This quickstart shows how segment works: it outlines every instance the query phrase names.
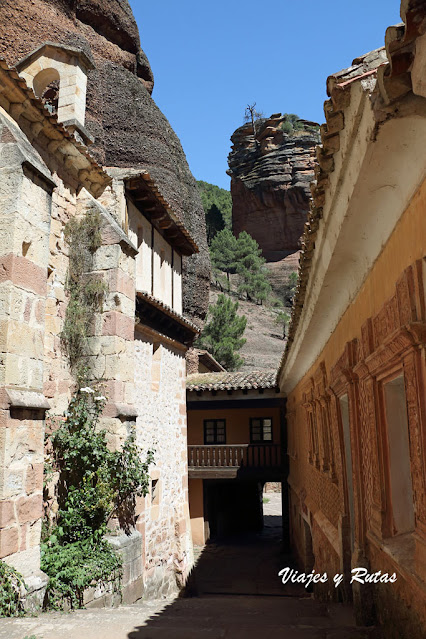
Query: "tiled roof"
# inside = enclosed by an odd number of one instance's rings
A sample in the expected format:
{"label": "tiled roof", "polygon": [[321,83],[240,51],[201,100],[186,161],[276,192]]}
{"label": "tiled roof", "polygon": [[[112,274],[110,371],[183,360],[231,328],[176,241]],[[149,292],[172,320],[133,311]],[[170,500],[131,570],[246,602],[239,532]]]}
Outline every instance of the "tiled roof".
{"label": "tiled roof", "polygon": [[276,387],[276,379],[277,373],[274,369],[273,371],[228,372],[202,373],[193,374],[187,377],[187,391],[193,391],[247,390],[256,389],[272,389]]}
{"label": "tiled roof", "polygon": [[311,184],[312,199],[307,221],[304,226],[304,232],[301,239],[301,249],[299,257],[299,280],[293,302],[293,306],[285,349],[279,370],[281,371],[293,342],[302,312],[313,257],[315,249],[315,242],[320,222],[322,218],[326,192],[330,173],[334,172],[334,154],[340,150],[340,133],[345,127],[344,109],[349,105],[351,85],[356,81],[364,82],[371,89],[371,82],[375,83],[377,72],[380,67],[387,64],[386,49],[382,47],[355,59],[350,67],[327,77],[327,92],[330,97],[324,104],[324,110],[326,121],[320,128],[322,144],[317,147],[316,151],[317,159],[315,169],[316,180]]}
{"label": "tiled roof", "polygon": [[293,302],[293,307],[286,345],[279,371],[283,368],[297,330],[303,307],[315,246],[315,242],[323,210],[330,175],[334,170],[334,154],[340,150],[340,133],[345,127],[344,111],[350,104],[351,87],[356,82],[361,82],[364,89],[372,94],[377,100],[377,108],[390,104],[403,96],[412,89],[410,72],[414,57],[416,38],[426,33],[426,3],[418,0],[405,0],[401,5],[401,14],[405,23],[389,27],[386,32],[385,47],[377,49],[355,59],[350,67],[327,77],[327,92],[330,97],[324,104],[326,123],[320,127],[322,144],[316,148],[317,161],[315,169],[316,180],[311,184],[312,202],[301,240],[301,248],[299,264],[299,282]]}

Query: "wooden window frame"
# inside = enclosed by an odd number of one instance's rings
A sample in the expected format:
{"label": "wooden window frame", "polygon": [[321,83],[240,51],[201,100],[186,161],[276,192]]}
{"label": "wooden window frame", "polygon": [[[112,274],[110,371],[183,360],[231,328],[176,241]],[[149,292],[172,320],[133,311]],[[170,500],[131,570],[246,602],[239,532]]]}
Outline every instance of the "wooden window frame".
{"label": "wooden window frame", "polygon": [[[215,418],[217,419],[207,419],[203,420],[204,445],[226,445],[226,419]],[[215,442],[207,442],[206,424],[213,421],[214,425],[214,436]],[[224,426],[224,442],[217,442],[217,422],[223,422]]]}
{"label": "wooden window frame", "polygon": [[[389,368],[376,377],[376,392],[378,396],[378,435],[380,439],[380,449],[383,468],[384,482],[384,490],[387,507],[383,515],[383,539],[397,538],[401,535],[409,535],[415,533],[415,513],[414,490],[412,472],[413,472],[410,445],[410,419],[407,402],[406,381],[406,376],[403,363],[399,363]],[[404,459],[408,462],[406,467],[410,476],[412,493],[412,497],[409,503],[413,505],[413,525],[411,529],[401,532],[394,531],[394,519],[395,497],[392,485],[392,479],[397,472],[391,468],[391,428],[387,414],[387,408],[385,386],[399,378],[402,378],[404,390],[406,418],[406,423],[408,439],[408,451],[409,457]]]}
{"label": "wooden window frame", "polygon": [[[263,417],[256,417],[250,418],[250,443],[255,445],[272,444],[274,440],[273,435],[273,418],[270,416]],[[253,438],[253,421],[261,421],[261,433],[262,439],[254,441]],[[264,434],[263,430],[264,426],[264,420],[270,420],[271,424],[271,440],[264,440]]]}

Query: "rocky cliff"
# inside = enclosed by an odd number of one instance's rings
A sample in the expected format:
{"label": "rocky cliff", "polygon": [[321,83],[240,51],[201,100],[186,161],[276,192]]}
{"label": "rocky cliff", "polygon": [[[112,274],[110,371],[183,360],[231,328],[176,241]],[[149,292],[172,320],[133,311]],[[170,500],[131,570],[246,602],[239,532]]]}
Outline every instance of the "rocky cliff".
{"label": "rocky cliff", "polygon": [[94,62],[95,68],[88,73],[86,128],[96,140],[90,151],[102,165],[110,167],[140,167],[146,169],[158,185],[163,195],[191,233],[200,248],[200,253],[186,260],[184,287],[184,311],[202,322],[207,309],[210,266],[207,247],[204,214],[196,184],[190,171],[179,140],[165,117],[158,108],[151,96],[154,84],[153,75],[148,61],[140,45],[138,28],[127,0],[10,0],[0,0],[0,54],[11,66],[46,41],[81,48]]}
{"label": "rocky cliff", "polygon": [[314,167],[315,147],[318,142],[318,135],[315,129],[295,131],[288,135],[280,128],[285,120],[281,114],[274,114],[270,118],[261,120],[255,123],[255,134],[252,124],[248,123],[237,129],[231,137],[233,145],[228,159],[233,207],[232,212],[233,230],[236,235],[245,230],[257,240],[267,261],[277,261],[298,250],[298,244],[309,207],[310,183],[314,178]]}

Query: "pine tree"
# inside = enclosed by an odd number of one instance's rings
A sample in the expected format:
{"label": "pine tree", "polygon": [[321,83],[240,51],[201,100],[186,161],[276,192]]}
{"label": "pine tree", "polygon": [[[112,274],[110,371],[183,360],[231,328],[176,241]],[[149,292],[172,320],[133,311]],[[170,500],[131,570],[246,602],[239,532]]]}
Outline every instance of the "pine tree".
{"label": "pine tree", "polygon": [[275,319],[275,323],[282,327],[283,333],[283,339],[285,338],[286,334],[286,329],[288,325],[290,320],[290,316],[286,311],[280,310],[277,315]]}
{"label": "pine tree", "polygon": [[212,241],[217,234],[219,232],[225,228],[225,223],[221,213],[219,209],[216,204],[212,204],[209,209],[205,212],[207,239],[208,245],[210,246]]}
{"label": "pine tree", "polygon": [[242,336],[245,330],[247,321],[246,316],[237,316],[238,302],[233,303],[231,299],[224,294],[220,294],[215,305],[209,307],[208,321],[198,342],[198,345],[208,350],[217,360],[223,366],[228,370],[237,370],[242,364],[244,360],[238,355],[237,351],[243,346],[246,341]]}
{"label": "pine tree", "polygon": [[295,270],[289,275],[286,283],[284,289],[284,302],[287,304],[291,304],[295,295],[298,283],[298,274]]}
{"label": "pine tree", "polygon": [[267,278],[267,273],[264,266],[265,260],[261,254],[261,250],[255,239],[250,236],[247,232],[243,231],[238,235],[236,250],[235,254],[236,270],[240,277],[240,281],[238,289],[238,294],[246,294],[248,301],[256,300],[260,304],[267,299],[271,291],[271,286]]}
{"label": "pine tree", "polygon": [[212,241],[210,251],[211,260],[214,272],[221,271],[226,273],[228,282],[228,292],[230,289],[230,280],[229,275],[236,272],[236,260],[237,240],[231,231],[225,228],[216,234]]}
{"label": "pine tree", "polygon": [[197,181],[197,185],[199,189],[202,203],[206,216],[213,205],[216,205],[220,212],[226,228],[232,228],[232,200],[230,191],[209,183],[202,181]]}

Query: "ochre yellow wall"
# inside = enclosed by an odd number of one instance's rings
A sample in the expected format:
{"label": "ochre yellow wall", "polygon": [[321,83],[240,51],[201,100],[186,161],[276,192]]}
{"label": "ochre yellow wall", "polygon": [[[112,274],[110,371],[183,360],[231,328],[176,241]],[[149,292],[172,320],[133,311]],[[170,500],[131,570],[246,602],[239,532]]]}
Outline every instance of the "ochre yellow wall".
{"label": "ochre yellow wall", "polygon": [[222,419],[226,420],[226,444],[237,444],[250,443],[250,418],[262,417],[265,418],[272,418],[272,422],[273,444],[280,443],[280,409],[276,407],[271,408],[266,407],[262,408],[254,408],[250,409],[246,408],[213,410],[188,410],[188,445],[200,445],[204,444],[204,421],[210,419]]}
{"label": "ochre yellow wall", "polygon": [[191,524],[192,540],[195,545],[204,545],[205,541],[204,528],[203,495],[203,479],[189,479],[189,503]]}
{"label": "ochre yellow wall", "polygon": [[[388,241],[382,250],[355,299],[345,312],[316,361],[289,395],[287,401],[288,445],[290,456],[290,472],[289,476],[291,505],[290,514],[293,536],[298,532],[296,521],[302,514],[301,503],[310,510],[309,516],[313,521],[313,547],[317,569],[333,565],[335,551],[339,551],[339,543],[332,543],[334,537],[340,536],[339,520],[344,508],[343,498],[342,459],[339,466],[339,453],[336,457],[338,480],[337,484],[308,462],[308,425],[306,421],[306,412],[303,406],[303,393],[307,388],[309,380],[324,361],[328,381],[332,369],[342,355],[347,343],[355,339],[361,340],[361,327],[370,318],[375,317],[395,294],[396,286],[405,270],[426,256],[426,181],[420,187],[406,208]],[[416,583],[405,576],[398,576],[398,582],[394,588],[387,591],[390,600],[398,592],[400,607],[402,600],[413,601],[413,592],[416,588]],[[384,573],[388,566],[389,556],[369,538],[367,548],[373,571],[380,568]],[[411,611],[424,619],[424,599],[419,598],[419,603]],[[423,381],[419,378],[419,392],[424,397]],[[355,457],[355,467],[359,467],[359,459],[353,447],[352,452]],[[340,451],[340,444],[337,438],[334,442],[336,452]],[[292,544],[302,554],[296,539]],[[398,563],[394,561],[394,566],[398,567]],[[326,539],[324,531],[328,532]]]}
{"label": "ochre yellow wall", "polygon": [[306,380],[324,359],[327,371],[333,366],[342,353],[347,342],[360,336],[362,324],[370,317],[378,313],[386,301],[394,294],[396,282],[406,268],[418,259],[423,258],[426,254],[426,182],[425,180],[412,199],[371,271],[353,303],[349,306],[319,357],[289,397],[291,402],[300,401],[301,397],[301,390]]}

